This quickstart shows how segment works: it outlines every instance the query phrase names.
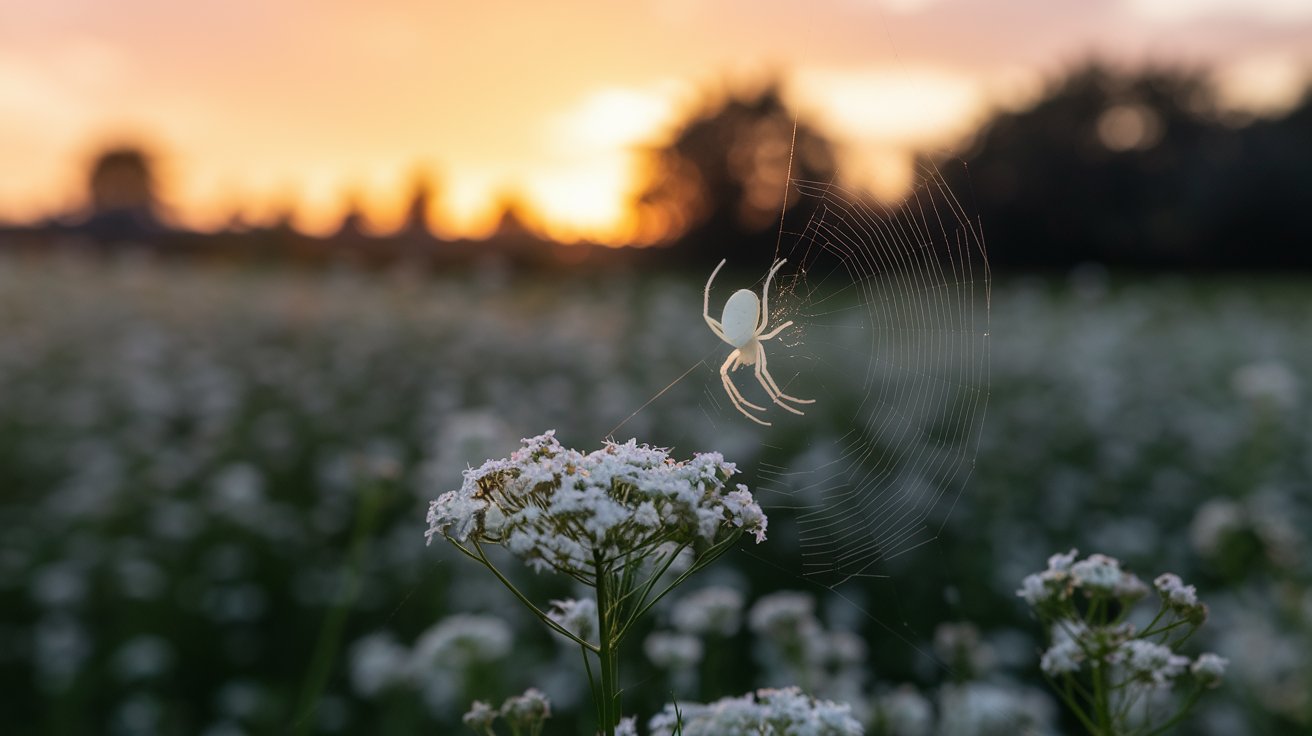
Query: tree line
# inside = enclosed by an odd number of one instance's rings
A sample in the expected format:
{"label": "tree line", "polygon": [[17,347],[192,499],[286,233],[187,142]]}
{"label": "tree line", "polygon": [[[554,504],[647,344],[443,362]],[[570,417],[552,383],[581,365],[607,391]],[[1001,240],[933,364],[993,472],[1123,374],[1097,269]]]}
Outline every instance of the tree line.
{"label": "tree line", "polygon": [[[1239,119],[1225,109],[1207,75],[1200,70],[1163,67],[1125,69],[1088,61],[1059,77],[1025,110],[996,113],[952,154],[923,153],[917,170],[937,172],[982,227],[993,265],[1029,269],[1062,269],[1087,262],[1134,269],[1275,269],[1312,267],[1312,231],[1305,211],[1312,202],[1312,86],[1292,109],[1275,118]],[[526,228],[509,203],[499,232],[487,241],[441,242],[428,231],[423,218],[431,190],[419,183],[405,228],[390,236],[372,236],[362,229],[359,216],[348,217],[334,236],[314,239],[294,231],[288,218],[264,228],[238,225],[213,235],[190,233],[165,226],[159,216],[148,154],[132,148],[108,151],[91,167],[87,212],[37,225],[0,231],[0,244],[39,243],[71,233],[96,244],[143,243],[165,252],[309,261],[347,257],[369,263],[406,259],[448,268],[489,256],[533,267],[631,260],[701,268],[722,258],[754,265],[780,235],[781,220],[805,221],[816,201],[786,194],[785,177],[826,183],[840,179],[840,155],[822,129],[790,109],[776,84],[721,97],[685,118],[664,140],[641,151],[646,179],[632,200],[642,239],[659,243],[650,249],[616,249],[550,243]],[[897,208],[871,202],[879,216],[898,218]]]}

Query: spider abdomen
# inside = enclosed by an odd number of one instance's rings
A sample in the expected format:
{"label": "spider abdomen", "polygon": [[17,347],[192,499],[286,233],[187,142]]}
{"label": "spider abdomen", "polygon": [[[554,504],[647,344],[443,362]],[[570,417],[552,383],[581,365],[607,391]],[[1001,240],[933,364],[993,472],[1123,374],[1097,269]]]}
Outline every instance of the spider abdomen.
{"label": "spider abdomen", "polygon": [[735,347],[742,347],[754,337],[758,323],[760,301],[756,294],[750,290],[742,289],[735,292],[726,302],[723,312],[721,322],[726,341]]}

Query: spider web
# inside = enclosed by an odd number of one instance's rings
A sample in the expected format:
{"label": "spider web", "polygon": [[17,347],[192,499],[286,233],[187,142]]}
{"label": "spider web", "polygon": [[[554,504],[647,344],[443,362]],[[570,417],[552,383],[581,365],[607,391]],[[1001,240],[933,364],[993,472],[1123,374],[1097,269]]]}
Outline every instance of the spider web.
{"label": "spider web", "polygon": [[[772,424],[759,427],[733,406],[717,373],[730,348],[704,329],[708,356],[634,413],[644,413],[659,398],[666,410],[637,424],[657,444],[719,450],[738,465],[771,519],[772,554],[793,543],[804,574],[829,588],[856,577],[879,576],[878,564],[937,538],[972,470],[987,403],[990,278],[986,247],[979,225],[956,198],[938,168],[927,164],[919,173],[917,186],[902,202],[886,203],[836,183],[789,180],[791,207],[782,221],[773,259],[760,258],[757,284],[734,283],[734,276],[721,273],[711,291],[711,314],[717,318],[731,290],[749,286],[759,295],[772,260],[787,260],[771,284],[769,325],[794,324],[763,345],[771,374],[785,393],[816,402],[797,406],[806,414],[797,417],[772,403],[748,366],[729,375],[748,401],[768,408],[766,412],[749,411]],[[703,326],[698,315],[680,315],[681,324]]]}
{"label": "spider web", "polygon": [[835,183],[791,181],[808,215],[799,228],[783,227],[776,255],[798,265],[781,282],[775,319],[793,319],[798,326],[771,367],[792,364],[785,391],[818,399],[812,420],[821,419],[832,434],[778,467],[764,460],[758,470],[757,491],[769,505],[795,513],[804,572],[835,583],[873,574],[878,563],[936,539],[973,468],[987,403],[990,278],[986,248],[978,223],[967,213],[936,167],[924,166],[914,190],[900,203],[886,204]]}

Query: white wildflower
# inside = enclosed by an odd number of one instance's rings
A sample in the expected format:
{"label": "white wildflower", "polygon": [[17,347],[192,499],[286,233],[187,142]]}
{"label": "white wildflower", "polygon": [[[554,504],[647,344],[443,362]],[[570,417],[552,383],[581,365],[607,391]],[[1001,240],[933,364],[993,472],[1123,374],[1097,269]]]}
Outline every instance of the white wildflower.
{"label": "white wildflower", "polygon": [[505,622],[495,617],[465,614],[456,614],[440,621],[421,634],[415,645],[411,663],[413,669],[418,675],[435,667],[446,669],[462,669],[476,664],[493,662],[503,658],[510,653],[512,645],[512,633]]}
{"label": "white wildflower", "polygon": [[891,736],[930,736],[934,726],[933,709],[930,701],[910,686],[903,686],[879,697],[876,705],[879,722],[883,727],[883,731]]}
{"label": "white wildflower", "polygon": [[1016,591],[1016,595],[1023,598],[1029,606],[1035,606],[1047,600],[1051,594],[1051,592],[1043,575],[1035,573],[1027,575],[1023,580],[1021,588]]}
{"label": "white wildflower", "polygon": [[174,653],[168,642],[159,636],[149,635],[139,635],[129,640],[119,647],[113,658],[113,667],[121,679],[129,681],[157,676],[168,670],[174,659]]}
{"label": "white wildflower", "polygon": [[1070,566],[1070,573],[1076,584],[1083,588],[1105,593],[1114,593],[1121,582],[1122,574],[1119,561],[1114,558],[1101,554],[1092,554],[1087,559],[1076,562]]}
{"label": "white wildflower", "polygon": [[675,670],[685,670],[699,665],[703,655],[703,648],[701,640],[691,635],[677,633],[656,631],[648,635],[644,642],[644,651],[651,662],[662,669]]}
{"label": "white wildflower", "polygon": [[1085,650],[1091,644],[1085,640],[1089,638],[1090,630],[1084,622],[1079,620],[1063,620],[1052,623],[1051,631],[1052,646],[1041,656],[1041,669],[1050,676],[1077,671],[1086,657]]}
{"label": "white wildflower", "polygon": [[[434,534],[440,533],[459,541],[465,541],[474,529],[479,520],[478,516],[487,506],[486,501],[458,491],[448,491],[431,503],[427,517],[430,528],[426,534],[427,541],[431,544]],[[504,516],[497,519],[499,528],[504,522]]]}
{"label": "white wildflower", "polygon": [[1218,687],[1229,663],[1227,659],[1221,657],[1214,653],[1209,652],[1200,655],[1190,667],[1191,673],[1206,687]]}
{"label": "white wildflower", "polygon": [[1202,504],[1195,513],[1190,526],[1190,539],[1196,551],[1205,556],[1215,555],[1219,552],[1223,541],[1226,537],[1244,528],[1247,523],[1247,512],[1238,504],[1232,501],[1223,499],[1212,499]]}
{"label": "white wildflower", "polygon": [[1048,573],[1068,572],[1072,565],[1078,555],[1078,550],[1073,548],[1067,553],[1058,553],[1049,557],[1048,562]]}
{"label": "white wildflower", "polygon": [[482,701],[475,700],[471,705],[470,710],[463,715],[462,722],[471,729],[477,732],[488,732],[498,715],[498,710],[492,708],[489,704]]}
{"label": "white wildflower", "polygon": [[671,611],[671,620],[676,629],[685,633],[703,636],[708,635],[733,636],[740,628],[743,603],[743,596],[735,590],[720,586],[713,586],[702,589],[684,597],[677,602]]}
{"label": "white wildflower", "polygon": [[622,718],[615,728],[615,736],[639,736],[636,724],[636,717]]}
{"label": "white wildflower", "polygon": [[749,627],[758,634],[767,634],[784,631],[791,631],[815,621],[815,599],[807,594],[795,591],[781,591],[761,597],[752,608],[749,614]]}
{"label": "white wildflower", "polygon": [[1172,573],[1163,573],[1154,580],[1154,586],[1162,597],[1173,608],[1192,608],[1198,604],[1195,586],[1190,585],[1186,586],[1180,577]]}
{"label": "white wildflower", "polygon": [[644,501],[637,509],[634,514],[634,520],[641,526],[648,528],[657,528],[662,522],[661,517],[654,504],[650,501]]}
{"label": "white wildflower", "polygon": [[863,733],[860,723],[853,718],[849,705],[814,699],[803,694],[796,688],[762,689],[744,696],[725,698],[710,704],[677,704],[667,704],[662,712],[651,719],[648,726],[653,736],[671,736],[678,731],[685,736],[858,736]]}
{"label": "white wildflower", "polygon": [[1076,641],[1069,639],[1064,641],[1055,643],[1043,653],[1040,664],[1043,672],[1051,676],[1079,671],[1085,657],[1083,652]]}
{"label": "white wildflower", "polygon": [[962,670],[963,677],[982,672],[990,666],[993,656],[991,649],[981,641],[978,628],[971,622],[945,622],[936,627],[933,638],[934,652],[953,669]]}
{"label": "white wildflower", "polygon": [[980,682],[961,683],[942,686],[939,699],[940,711],[939,736],[984,736],[1041,733],[1050,733],[1054,715],[1052,702],[1040,693],[1027,688]]}
{"label": "white wildflower", "polygon": [[1191,621],[1198,626],[1206,620],[1208,613],[1208,607],[1198,600],[1195,587],[1191,585],[1185,585],[1179,577],[1171,573],[1164,573],[1154,580],[1154,585],[1167,606],[1178,615]]}
{"label": "white wildflower", "polygon": [[1015,593],[1032,606],[1036,606],[1065,599],[1069,594],[1071,583],[1071,567],[1078,554],[1077,549],[1071,549],[1068,553],[1051,555],[1048,560],[1048,568],[1043,572],[1026,576],[1022,582],[1022,587]]}
{"label": "white wildflower", "polygon": [[1171,680],[1183,673],[1190,664],[1189,658],[1174,653],[1169,647],[1140,639],[1133,639],[1122,644],[1112,660],[1122,663],[1134,678],[1155,686],[1167,686]]}
{"label": "white wildflower", "polygon": [[751,530],[757,543],[765,541],[768,521],[761,508],[756,502],[746,486],[738,483],[735,490],[726,494],[723,503],[734,524],[742,528]]}
{"label": "white wildflower", "polygon": [[409,674],[409,650],[386,632],[375,632],[358,640],[351,646],[349,661],[350,680],[356,693],[365,697],[371,697],[406,680]]}
{"label": "white wildflower", "polygon": [[530,732],[551,716],[550,702],[543,693],[535,688],[530,688],[520,695],[508,698],[501,707],[500,714],[511,726],[512,730],[518,732],[522,731]]}
{"label": "white wildflower", "polygon": [[1145,583],[1134,574],[1123,571],[1120,580],[1113,586],[1112,594],[1123,601],[1136,601],[1147,595],[1149,589]]}
{"label": "white wildflower", "polygon": [[856,670],[865,663],[867,652],[867,647],[864,639],[851,631],[843,630],[828,631],[825,640],[825,647],[828,661],[838,668],[850,671]]}
{"label": "white wildflower", "polygon": [[1236,392],[1245,399],[1257,403],[1268,403],[1275,407],[1283,409],[1291,409],[1297,406],[1300,386],[1296,374],[1283,363],[1272,361],[1251,363],[1236,370],[1232,377],[1232,384]]}
{"label": "white wildflower", "polygon": [[595,601],[589,598],[583,599],[567,599],[551,601],[551,608],[548,612],[548,616],[567,630],[586,641],[593,641],[597,638],[598,626],[597,609]]}
{"label": "white wildflower", "polygon": [[429,505],[427,538],[442,534],[455,543],[502,544],[536,569],[553,568],[574,576],[589,574],[598,559],[613,560],[632,555],[641,558],[673,542],[672,554],[699,541],[715,545],[741,530],[752,534],[758,542],[764,539],[768,520],[744,486],[726,492],[725,484],[737,470],[717,453],[700,454],[685,462],[675,462],[665,450],[639,445],[632,440],[624,444],[608,443],[600,450],[587,454],[560,446],[551,431],[525,440],[508,460],[492,460],[465,473],[462,488],[445,493]]}

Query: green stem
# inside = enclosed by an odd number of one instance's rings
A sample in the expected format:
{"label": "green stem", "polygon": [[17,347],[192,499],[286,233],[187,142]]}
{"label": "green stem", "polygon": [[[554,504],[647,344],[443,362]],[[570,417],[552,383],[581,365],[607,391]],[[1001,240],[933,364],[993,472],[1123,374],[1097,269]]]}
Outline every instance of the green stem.
{"label": "green stem", "polygon": [[599,711],[601,715],[600,732],[604,736],[613,736],[619,719],[618,664],[618,642],[616,629],[614,593],[611,589],[610,576],[598,554],[595,558],[599,640],[598,652],[600,677],[600,696]]}
{"label": "green stem", "polygon": [[1172,718],[1160,726],[1149,732],[1144,736],[1155,736],[1164,733],[1185,718],[1199,698],[1202,692],[1202,688],[1196,688],[1189,695],[1186,702]]}
{"label": "green stem", "polygon": [[1045,674],[1046,678],[1051,686],[1076,717],[1088,730],[1092,734],[1097,735],[1097,727],[1084,712],[1082,707],[1077,703],[1072,693],[1073,677],[1069,675],[1063,676],[1064,687],[1058,687],[1055,681]]}
{"label": "green stem", "polygon": [[1106,679],[1106,668],[1100,663],[1095,663],[1093,668],[1095,717],[1099,728],[1099,734],[1109,736],[1113,733],[1112,728],[1112,718],[1110,710],[1107,684]]}
{"label": "green stem", "polygon": [[540,609],[521,592],[487,557],[478,541],[473,542],[474,547],[479,553],[472,553],[457,542],[451,540],[452,544],[462,552],[473,559],[477,560],[493,573],[496,578],[524,605],[545,624],[554,631],[571,640],[583,647],[592,651],[598,651],[596,646],[580,638],[575,634],[562,626]]}
{"label": "green stem", "polygon": [[347,620],[361,587],[360,574],[366,560],[372,535],[376,527],[385,488],[380,485],[363,488],[358,499],[356,522],[353,530],[348,560],[344,566],[342,584],[333,608],[328,612],[321,626],[313,657],[302,688],[298,712],[299,716],[294,726],[295,733],[301,734],[308,733],[313,725],[312,715],[332,672]]}
{"label": "green stem", "polygon": [[693,574],[701,570],[730,549],[737,541],[741,533],[732,534],[727,538],[713,545],[694,561],[690,568],[679,575],[653,598],[646,600],[646,592],[640,601],[637,608],[621,628],[618,638],[622,638],[630,626],[637,622],[648,611],[673,590],[684,582]]}

